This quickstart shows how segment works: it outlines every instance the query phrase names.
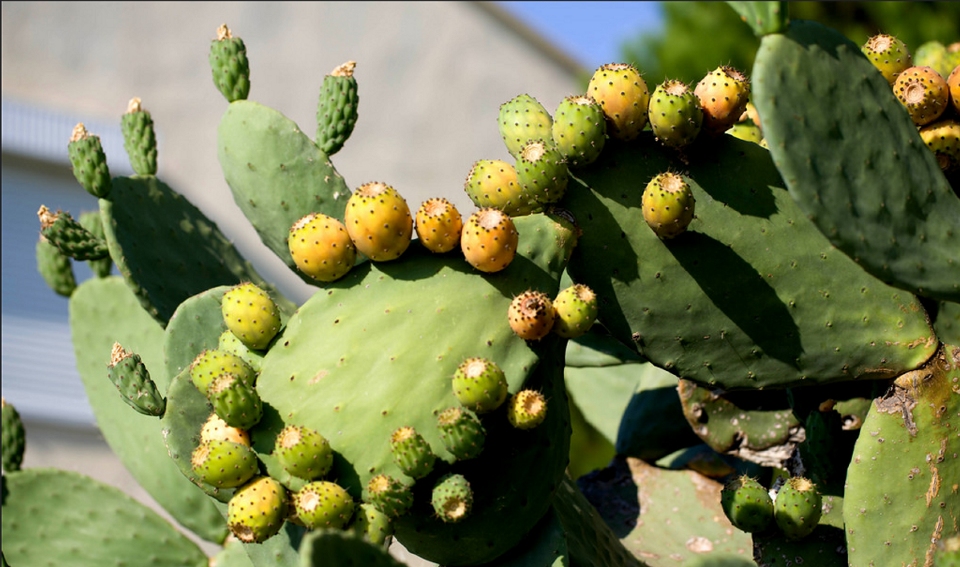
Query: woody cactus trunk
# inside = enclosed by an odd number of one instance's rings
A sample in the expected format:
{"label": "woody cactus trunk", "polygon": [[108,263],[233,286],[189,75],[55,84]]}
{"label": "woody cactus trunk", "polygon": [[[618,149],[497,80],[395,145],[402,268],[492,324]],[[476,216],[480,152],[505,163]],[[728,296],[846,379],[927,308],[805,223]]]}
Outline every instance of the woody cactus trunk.
{"label": "woody cactus trunk", "polygon": [[[24,440],[15,411],[4,406],[4,564],[307,565],[397,565],[385,548],[395,538],[414,554],[442,565],[868,565],[944,565],[956,560],[960,522],[960,204],[955,166],[956,128],[928,143],[887,80],[856,45],[817,23],[788,20],[786,3],[730,2],[763,40],[751,74],[718,67],[694,90],[675,81],[650,89],[630,64],[598,68],[586,93],[566,99],[552,115],[528,94],[504,103],[497,125],[514,162],[478,158],[463,186],[479,210],[463,215],[439,196],[416,209],[386,182],[347,185],[331,161],[357,123],[359,100],[352,60],[338,67],[322,82],[315,140],[279,112],[251,100],[246,46],[223,25],[209,53],[215,84],[229,101],[218,129],[218,159],[235,200],[267,246],[317,292],[298,306],[265,281],[204,214],[158,177],[153,121],[137,98],[121,123],[136,176],[111,178],[98,138],[78,126],[68,148],[78,181],[100,200],[99,214],[82,222],[42,207],[38,265],[55,292],[70,296],[70,321],[80,374],[104,437],[141,484],[181,526],[224,549],[211,559],[177,529],[115,490],[71,472],[18,468]],[[571,443],[571,405],[618,450],[609,467],[574,481],[565,474]],[[97,262],[96,278],[75,285],[70,261]],[[956,125],[958,88],[952,77],[943,117]]]}

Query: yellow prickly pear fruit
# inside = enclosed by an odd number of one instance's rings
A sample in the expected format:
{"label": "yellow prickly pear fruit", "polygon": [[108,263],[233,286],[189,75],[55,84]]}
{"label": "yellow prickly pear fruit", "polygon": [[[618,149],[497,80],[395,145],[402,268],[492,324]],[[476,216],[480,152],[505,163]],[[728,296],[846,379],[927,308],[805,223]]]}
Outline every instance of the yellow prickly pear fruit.
{"label": "yellow prickly pear fruit", "polygon": [[332,282],[346,275],[354,266],[356,259],[356,248],[345,227],[339,220],[320,213],[311,213],[298,220],[292,227],[288,237],[288,247],[295,264],[301,272],[321,282]]}
{"label": "yellow prickly pear fruit", "polygon": [[403,197],[392,187],[380,182],[372,182],[363,185],[353,192],[347,203],[344,218],[346,229],[357,250],[374,261],[389,261],[398,258],[407,248],[411,242],[413,229],[413,219],[407,204]]}
{"label": "yellow prickly pear fruit", "polygon": [[287,491],[279,482],[272,478],[264,476],[256,478],[239,489],[230,500],[228,504],[227,519],[229,530],[243,543],[260,543],[279,532],[287,515]]}
{"label": "yellow prickly pear fruit", "polygon": [[444,198],[432,198],[422,203],[416,214],[416,229],[419,240],[430,252],[441,253],[449,252],[459,245],[463,224],[461,215],[454,205]]}
{"label": "yellow prickly pear fruit", "polygon": [[541,393],[533,390],[525,389],[513,396],[508,403],[507,410],[507,417],[512,426],[519,429],[531,429],[543,422],[546,416],[547,406],[547,401]]}
{"label": "yellow prickly pear fruit", "polygon": [[597,297],[591,288],[582,284],[576,284],[561,291],[553,301],[556,317],[553,328],[554,332],[563,338],[576,338],[587,332],[596,320],[599,307]]}
{"label": "yellow prickly pear fruit", "polygon": [[249,434],[247,431],[234,427],[229,426],[225,421],[213,412],[203,426],[200,433],[200,439],[201,443],[209,441],[226,441],[250,447],[251,445]]}
{"label": "yellow prickly pear fruit", "polygon": [[735,125],[746,110],[746,106],[749,99],[750,91],[749,79],[741,72],[733,67],[721,66],[707,74],[695,87],[694,92],[699,100],[703,115],[702,130],[710,134],[718,135],[725,132]]}
{"label": "yellow prickly pear fruit", "polygon": [[871,37],[860,49],[863,53],[880,72],[888,82],[892,86],[902,72],[912,66],[912,58],[905,44],[900,40],[890,35],[884,34],[878,34]]}
{"label": "yellow prickly pear fruit", "polygon": [[498,272],[506,268],[514,260],[519,240],[519,236],[515,226],[509,215],[497,209],[491,208],[484,208],[471,215],[465,224],[461,237],[461,248],[467,261],[478,270],[489,273]]}
{"label": "yellow prickly pear fruit", "polygon": [[639,71],[632,65],[620,63],[610,63],[598,68],[589,81],[586,94],[593,98],[599,104],[607,120],[607,134],[613,138],[625,141],[635,139],[647,124],[647,110],[650,98],[649,90]]}
{"label": "yellow prickly pear fruit", "polygon": [[919,130],[920,137],[927,146],[934,154],[942,170],[946,172],[954,171],[960,167],[960,122],[953,119],[942,119],[922,127]]}
{"label": "yellow prickly pear fruit", "polygon": [[643,218],[654,232],[662,239],[667,239],[675,237],[684,232],[694,216],[695,199],[688,184],[679,174],[667,172],[656,176],[649,182],[644,191],[641,199]]}
{"label": "yellow prickly pear fruit", "polygon": [[894,93],[906,109],[914,123],[919,126],[923,126],[937,120],[947,108],[949,96],[949,91],[946,82],[940,74],[931,67],[921,66],[914,66],[903,71],[896,80],[893,87]]}
{"label": "yellow prickly pear fruit", "polygon": [[951,103],[955,111],[956,112],[960,112],[960,64],[952,70],[947,80]]}
{"label": "yellow prickly pear fruit", "polygon": [[487,160],[481,159],[474,163],[467,177],[464,187],[466,193],[478,208],[495,208],[503,211],[510,216],[520,216],[532,213],[537,207],[537,203],[522,191],[518,178],[517,172],[513,165],[501,160]]}
{"label": "yellow prickly pear fruit", "polygon": [[225,325],[247,348],[254,350],[264,350],[279,331],[281,323],[279,308],[266,291],[251,282],[246,282],[233,287],[224,294],[221,301],[221,310]]}

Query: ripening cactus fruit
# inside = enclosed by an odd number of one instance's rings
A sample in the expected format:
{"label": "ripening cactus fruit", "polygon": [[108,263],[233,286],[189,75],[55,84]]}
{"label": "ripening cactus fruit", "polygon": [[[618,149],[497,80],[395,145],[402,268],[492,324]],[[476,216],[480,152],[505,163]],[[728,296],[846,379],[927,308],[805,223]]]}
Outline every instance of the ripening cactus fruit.
{"label": "ripening cactus fruit", "polygon": [[606,120],[602,108],[590,95],[568,96],[559,105],[554,114],[552,132],[553,142],[571,167],[581,167],[591,164],[600,156],[606,141]]}
{"label": "ripening cactus fruit", "polygon": [[550,140],[552,132],[552,119],[542,104],[533,97],[526,94],[521,94],[501,105],[499,109],[498,120],[499,131],[510,155],[517,159],[521,149],[528,141],[537,139]]}
{"label": "ripening cactus fruit", "polygon": [[246,282],[237,285],[224,293],[221,302],[221,310],[225,326],[247,347],[254,350],[264,350],[278,333],[281,325],[279,308],[266,291],[251,282]]}
{"label": "ripening cactus fruit", "polygon": [[426,440],[412,427],[407,426],[396,429],[391,435],[390,440],[391,451],[394,461],[405,474],[415,479],[420,479],[432,472],[436,458]]}
{"label": "ripening cactus fruit", "polygon": [[476,457],[482,452],[486,436],[486,431],[476,414],[463,407],[450,407],[440,413],[437,418],[437,424],[442,442],[449,452],[459,460],[468,460]]}
{"label": "ripening cactus fruit", "polygon": [[679,174],[667,172],[655,176],[645,188],[641,198],[643,218],[653,231],[662,239],[674,238],[684,232],[694,217],[695,207],[695,199],[689,186]]}
{"label": "ripening cactus fruit", "polygon": [[445,253],[459,247],[463,224],[462,218],[459,212],[451,202],[444,198],[431,198],[422,203],[415,216],[415,225],[418,238],[425,248],[435,253]]}
{"label": "ripening cactus fruit", "polygon": [[367,484],[365,500],[371,503],[389,517],[396,518],[406,513],[413,504],[413,494],[410,487],[399,480],[384,474],[378,474],[370,479]]}
{"label": "ripening cactus fruit", "polygon": [[790,539],[795,540],[804,538],[814,530],[818,524],[822,513],[822,497],[814,483],[803,477],[792,477],[781,487],[774,502],[774,516],[776,523],[783,533]]}
{"label": "ripening cactus fruit", "polygon": [[333,452],[327,439],[317,431],[304,426],[288,425],[278,433],[275,443],[274,454],[282,467],[293,476],[307,480],[311,480],[322,477],[329,473],[333,465]]}
{"label": "ripening cactus fruit", "polygon": [[237,356],[247,363],[255,373],[259,373],[262,366],[264,356],[264,352],[255,351],[251,350],[244,344],[240,340],[232,331],[226,330],[219,336],[217,350],[223,351]]}
{"label": "ripening cactus fruit", "polygon": [[123,400],[141,414],[153,416],[162,416],[166,406],[166,401],[156,387],[139,355],[127,351],[118,343],[114,343],[111,353],[111,359],[108,365],[108,376],[119,392]]}
{"label": "ripening cactus fruit", "polygon": [[212,405],[215,412],[220,417],[229,425],[241,429],[248,430],[258,423],[263,415],[262,402],[259,395],[252,385],[236,375],[229,373],[224,373],[214,378],[207,391],[207,396]]}
{"label": "ripening cactus fruit", "polygon": [[17,410],[3,398],[0,402],[2,414],[0,418],[0,437],[2,437],[2,469],[7,473],[12,473],[20,470],[26,445],[25,430],[23,423]]}
{"label": "ripening cactus fruit", "polygon": [[942,170],[946,172],[950,172],[960,169],[960,122],[954,119],[942,119],[920,128],[919,133],[922,140],[934,154]]}
{"label": "ripening cactus fruit", "polygon": [[547,401],[542,394],[534,390],[525,389],[512,396],[508,402],[507,409],[507,416],[510,423],[515,428],[524,430],[534,428],[543,422],[546,416],[547,408]]}
{"label": "ripening cactus fruit", "polygon": [[220,488],[235,488],[242,485],[254,477],[258,471],[258,462],[256,456],[250,446],[230,441],[213,439],[201,443],[193,452],[191,456],[191,467],[195,474],[206,484]]}
{"label": "ripening cactus fruit", "polygon": [[239,489],[228,502],[227,519],[229,530],[243,543],[261,543],[280,531],[287,515],[287,491],[277,480],[263,476],[254,479]]}
{"label": "ripening cactus fruit", "polygon": [[514,298],[508,309],[508,321],[511,328],[516,335],[525,340],[539,340],[546,336],[552,329],[556,315],[551,299],[544,293],[534,290],[527,290]]}
{"label": "ripening cactus fruit", "polygon": [[36,259],[38,271],[49,287],[57,294],[69,298],[77,286],[71,259],[41,235],[36,245]]}
{"label": "ripening cactus fruit", "polygon": [[536,210],[541,209],[542,205],[557,202],[564,196],[568,182],[568,169],[564,157],[551,141],[537,139],[529,141],[520,148],[518,157],[515,165],[518,181],[527,201],[533,201],[539,205]]}
{"label": "ripening cactus fruit", "polygon": [[403,197],[392,187],[380,182],[371,182],[361,186],[353,192],[347,202],[344,217],[346,229],[357,250],[374,261],[389,261],[398,258],[407,248],[411,242],[413,229],[413,219],[407,204]]}
{"label": "ripening cactus fruit", "polygon": [[249,433],[244,430],[230,426],[213,412],[208,418],[202,427],[200,433],[200,443],[214,440],[231,442],[247,446],[251,445]]}
{"label": "ripening cactus fruit", "polygon": [[347,61],[336,68],[324,77],[319,97],[317,116],[318,126],[316,138],[317,145],[326,155],[331,156],[340,150],[352,132],[358,119],[358,86],[354,74],[356,61]]}
{"label": "ripening cactus fruit", "polygon": [[576,338],[587,332],[592,326],[598,316],[599,304],[596,296],[592,289],[582,284],[576,284],[560,291],[552,303],[554,308],[556,317],[553,326],[553,332],[564,338]]}
{"label": "ripening cactus fruit", "polygon": [[73,130],[68,145],[68,153],[74,175],[77,181],[92,195],[99,198],[107,198],[112,186],[110,173],[99,136],[89,134],[83,123],[78,123]]}
{"label": "ripening cactus fruit", "polygon": [[209,388],[214,379],[222,374],[231,374],[240,378],[252,385],[256,379],[256,374],[252,367],[239,356],[219,349],[208,349],[201,352],[192,362],[189,369],[191,380],[200,392],[207,396]]}
{"label": "ripening cactus fruit", "polygon": [[464,519],[470,514],[473,504],[473,493],[470,485],[463,475],[457,474],[447,474],[440,478],[432,490],[431,503],[438,518],[447,523],[455,523]]}
{"label": "ripening cactus fruit", "polygon": [[950,100],[955,112],[960,114],[960,65],[957,65],[950,74],[947,79],[947,83],[950,96]]}
{"label": "ripening cactus fruit", "polygon": [[536,202],[523,192],[518,180],[517,172],[513,165],[501,160],[477,160],[473,165],[467,177],[464,187],[466,193],[478,208],[496,208],[511,216],[521,216],[529,214],[539,208]]}
{"label": "ripening cactus fruit", "polygon": [[928,124],[938,119],[946,109],[948,104],[949,91],[946,82],[941,75],[931,67],[921,66],[914,66],[903,71],[896,80],[893,86],[894,93],[906,109],[911,118],[916,125],[921,126]]}
{"label": "ripening cactus fruit", "polygon": [[648,118],[647,111],[650,99],[649,90],[639,71],[632,65],[620,63],[604,64],[596,70],[589,81],[586,94],[595,100],[600,106],[604,114],[607,125],[606,132],[612,138],[624,141],[635,139],[647,124]]}
{"label": "ripening cactus fruit", "polygon": [[461,237],[461,248],[467,261],[475,268],[483,272],[491,273],[502,271],[512,262],[516,254],[519,239],[519,235],[513,222],[509,215],[495,208],[483,208],[471,215],[465,224]]}
{"label": "ripening cactus fruit", "polygon": [[61,211],[54,213],[42,204],[37,213],[41,228],[40,232],[42,236],[68,256],[76,260],[95,260],[104,258],[110,255],[105,241],[95,236],[75,220],[69,213]]}
{"label": "ripening cactus fruit", "polygon": [[333,529],[344,529],[352,518],[355,508],[354,502],[346,490],[335,483],[327,481],[315,481],[306,484],[293,495],[293,502],[297,517],[307,528],[312,529],[326,528]]}
{"label": "ripening cactus fruit", "polygon": [[321,213],[310,213],[294,223],[288,235],[288,248],[297,267],[303,273],[320,282],[333,282],[345,276],[353,267],[356,261],[356,248],[344,225],[337,219]]}
{"label": "ripening cactus fruit", "polygon": [[393,535],[394,529],[391,518],[372,504],[368,503],[361,503],[357,508],[354,521],[350,528],[353,533],[359,537],[375,545],[384,545],[387,537]]}
{"label": "ripening cactus fruit", "polygon": [[869,38],[861,48],[862,52],[878,70],[888,82],[892,86],[903,71],[912,66],[912,58],[905,44],[900,40],[890,35],[884,34],[878,34]]}
{"label": "ripening cactus fruit", "polygon": [[157,145],[153,122],[150,113],[142,108],[141,98],[135,97],[129,101],[127,110],[121,120],[121,128],[124,140],[124,146],[132,168],[137,175],[146,176],[157,175]]}
{"label": "ripening cactus fruit", "polygon": [[686,84],[677,80],[667,80],[658,85],[651,96],[648,111],[649,120],[653,132],[657,139],[666,146],[677,149],[687,146],[695,140],[701,129],[703,120],[703,114],[698,97]]}
{"label": "ripening cactus fruit", "polygon": [[218,89],[229,102],[246,99],[250,89],[249,72],[249,66],[244,43],[239,37],[234,37],[230,29],[224,24],[217,29],[217,37],[212,41],[209,53],[209,63],[211,67],[214,83]]}
{"label": "ripening cactus fruit", "polygon": [[746,105],[750,95],[750,81],[741,71],[729,66],[721,66],[706,75],[695,87],[694,92],[698,99],[703,113],[702,130],[710,135],[718,135],[724,133],[735,125],[746,110]]}
{"label": "ripening cactus fruit", "polygon": [[721,492],[721,505],[727,517],[736,528],[749,533],[761,533],[772,525],[774,517],[774,504],[766,488],[761,485],[756,479],[743,475],[728,482]]}
{"label": "ripening cactus fruit", "polygon": [[459,365],[454,375],[452,384],[454,393],[461,405],[479,414],[490,412],[498,408],[506,399],[508,392],[508,385],[503,371],[491,360],[479,357],[473,357],[465,360]]}

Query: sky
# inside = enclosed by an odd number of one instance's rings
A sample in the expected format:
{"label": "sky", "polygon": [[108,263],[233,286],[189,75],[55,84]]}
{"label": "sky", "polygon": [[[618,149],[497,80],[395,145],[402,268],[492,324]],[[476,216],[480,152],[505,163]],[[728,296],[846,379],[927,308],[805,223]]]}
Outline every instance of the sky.
{"label": "sky", "polygon": [[502,1],[497,3],[512,13],[584,65],[588,69],[595,69],[603,64],[620,61],[620,46],[625,40],[637,37],[641,32],[658,28],[662,22],[660,2],[562,1]]}

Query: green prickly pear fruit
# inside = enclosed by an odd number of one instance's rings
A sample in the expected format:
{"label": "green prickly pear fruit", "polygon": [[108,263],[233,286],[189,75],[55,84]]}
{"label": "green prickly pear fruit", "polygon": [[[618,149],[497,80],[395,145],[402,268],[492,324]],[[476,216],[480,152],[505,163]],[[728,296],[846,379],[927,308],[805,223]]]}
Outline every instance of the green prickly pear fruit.
{"label": "green prickly pear fruit", "polygon": [[960,64],[948,75],[947,81],[951,103],[955,112],[960,113]]}
{"label": "green prickly pear fruit", "polygon": [[354,191],[348,200],[344,214],[344,222],[347,231],[357,250],[374,261],[389,261],[398,258],[407,248],[411,242],[413,229],[413,220],[405,199],[392,187],[380,182],[372,182],[363,185]]}
{"label": "green prickly pear fruit", "polygon": [[903,71],[912,66],[912,58],[905,44],[900,40],[890,35],[884,34],[878,34],[869,38],[861,48],[862,52],[878,70],[888,82],[892,86]]}
{"label": "green prickly pear fruit", "polygon": [[920,137],[927,146],[934,154],[942,170],[946,172],[950,172],[960,168],[960,122],[954,119],[943,119],[919,128]]}
{"label": "green prickly pear fruit", "polygon": [[72,264],[70,258],[62,252],[41,235],[36,245],[36,258],[38,271],[50,288],[59,295],[69,298],[77,286]]}
{"label": "green prickly pear fruit", "polygon": [[362,503],[358,507],[355,519],[350,529],[358,536],[375,545],[384,545],[387,537],[393,535],[394,529],[391,518],[372,504],[368,503]]}
{"label": "green prickly pear fruit", "polygon": [[109,252],[105,241],[96,237],[82,226],[68,213],[60,211],[53,213],[45,206],[41,205],[37,213],[41,227],[41,235],[68,256],[77,260],[101,259],[109,256]]}
{"label": "green prickly pear fruit", "polygon": [[291,228],[288,238],[288,248],[295,263],[300,271],[316,280],[323,282],[332,282],[346,275],[353,267],[356,261],[356,247],[343,223],[336,219],[321,213],[310,213],[297,221]]}
{"label": "green prickly pear fruit", "polygon": [[255,452],[247,445],[225,440],[212,439],[201,443],[193,452],[191,458],[191,466],[195,474],[206,484],[220,488],[235,488],[242,485],[254,477],[258,471],[258,463]]}
{"label": "green prickly pear fruit", "polygon": [[921,126],[928,124],[938,119],[945,111],[949,102],[949,90],[946,82],[940,74],[931,67],[923,66],[914,66],[903,71],[896,80],[893,86],[894,93],[906,109],[911,118],[916,125]]}
{"label": "green prickly pear fruit", "polygon": [[525,340],[539,340],[548,335],[552,329],[556,315],[551,299],[544,293],[534,290],[527,290],[514,298],[508,309],[508,319],[510,327],[516,335]]}
{"label": "green prickly pear fruit", "polygon": [[401,516],[409,510],[413,503],[413,495],[409,486],[398,480],[384,474],[379,474],[369,479],[366,490],[367,494],[366,499],[387,516],[393,518]]}
{"label": "green prickly pear fruit", "polygon": [[684,232],[694,217],[695,207],[695,199],[689,186],[679,174],[667,172],[656,176],[649,182],[644,191],[641,198],[643,218],[653,231],[662,239],[674,238]]}
{"label": "green prickly pear fruit", "polygon": [[537,139],[552,140],[552,119],[542,104],[533,97],[527,94],[522,94],[500,105],[498,119],[499,131],[508,151],[515,159],[519,158],[521,148],[529,141]]}
{"label": "green prickly pear fruit", "polygon": [[325,76],[320,91],[317,115],[318,127],[316,139],[317,146],[329,157],[341,149],[353,130],[358,118],[358,89],[354,73],[356,61],[347,61],[333,70],[329,75]]}
{"label": "green prickly pear fruit", "polygon": [[597,298],[592,289],[582,284],[576,284],[559,292],[553,303],[556,316],[553,327],[555,333],[564,338],[576,338],[587,332],[592,326],[598,316],[599,306]]}
{"label": "green prickly pear fruit", "polygon": [[346,527],[354,513],[355,504],[347,491],[335,483],[327,481],[316,481],[305,484],[293,497],[293,503],[298,518],[309,529],[327,528],[332,529],[342,529]]}
{"label": "green prickly pear fruit", "polygon": [[948,47],[937,41],[929,41],[919,46],[914,54],[913,61],[914,66],[928,66],[932,68],[942,76],[948,76],[952,69],[960,64],[960,43],[953,43]]}
{"label": "green prickly pear fruit", "polygon": [[135,173],[142,176],[154,176],[157,172],[157,146],[153,122],[150,113],[142,108],[141,98],[135,97],[129,101],[127,110],[121,120],[121,128],[124,139],[124,147],[128,155],[131,166]]}
{"label": "green prickly pear fruit", "polygon": [[[99,240],[106,241],[106,237],[103,227],[102,219],[99,211],[87,211],[80,214],[78,220],[79,224]],[[88,264],[95,275],[100,278],[105,278],[111,275],[113,263],[111,258],[108,254],[106,257],[95,260],[89,260]]]}
{"label": "green prickly pear fruit", "polygon": [[774,518],[781,531],[790,539],[795,540],[804,538],[812,532],[818,524],[822,513],[822,497],[814,483],[803,477],[792,477],[781,487],[774,502]]}
{"label": "green prickly pear fruit", "polygon": [[452,407],[443,411],[438,415],[437,422],[442,442],[449,452],[459,460],[467,460],[477,457],[482,451],[486,436],[485,429],[476,415],[471,411],[462,407]]}
{"label": "green prickly pear fruit", "polygon": [[166,402],[157,389],[139,355],[124,350],[119,343],[114,343],[111,354],[111,359],[108,365],[108,376],[118,390],[123,400],[141,414],[153,416],[162,416],[165,410]]}
{"label": "green prickly pear fruit", "polygon": [[216,377],[226,373],[239,377],[251,385],[256,381],[256,372],[242,358],[232,353],[217,349],[207,349],[200,353],[191,364],[189,370],[192,381],[199,391],[207,397],[210,386]]}
{"label": "green prickly pear fruit", "polygon": [[452,383],[455,396],[463,406],[479,414],[490,412],[500,407],[506,399],[508,392],[508,385],[503,371],[491,360],[480,357],[473,357],[465,360],[459,365],[454,375]]}
{"label": "green prickly pear fruit", "polygon": [[224,373],[215,378],[208,387],[207,395],[217,415],[232,427],[248,430],[259,422],[263,414],[262,402],[254,387],[243,379],[234,374]]}
{"label": "green prickly pear fruit", "polygon": [[394,461],[405,474],[415,479],[420,479],[432,472],[436,459],[427,442],[413,427],[405,426],[397,429],[391,434],[390,443]]}
{"label": "green prickly pear fruit", "polygon": [[438,518],[447,523],[455,523],[463,520],[470,514],[473,503],[473,493],[470,485],[463,475],[457,474],[447,474],[439,479],[432,492],[431,503]]}
{"label": "green prickly pear fruit", "polygon": [[523,216],[531,213],[538,208],[537,203],[529,198],[523,191],[519,183],[517,172],[513,165],[501,160],[477,160],[472,167],[465,183],[465,191],[478,208],[496,208],[511,216]]}
{"label": "green prickly pear fruit", "polygon": [[327,439],[317,431],[304,426],[288,425],[278,434],[275,444],[274,453],[283,468],[292,475],[303,479],[310,480],[325,476],[333,466],[333,452]]}
{"label": "green prickly pear fruit", "polygon": [[566,162],[562,154],[551,142],[547,142],[542,139],[529,141],[521,147],[515,166],[519,183],[524,194],[531,200],[541,205],[558,202],[565,193],[569,176]]}
{"label": "green prickly pear fruit", "polygon": [[475,268],[483,272],[492,273],[504,270],[514,259],[519,241],[519,234],[509,214],[494,208],[483,208],[471,215],[465,224],[461,236],[461,248],[467,261]]}
{"label": "green prickly pear fruit", "polygon": [[601,106],[607,122],[607,134],[612,138],[624,141],[629,141],[637,137],[647,124],[648,119],[647,110],[651,98],[647,85],[636,67],[622,63],[604,64],[596,70],[588,83],[587,94]]}
{"label": "green prickly pear fruit", "polygon": [[233,332],[228,329],[221,334],[218,340],[218,345],[217,350],[223,351],[237,356],[247,363],[255,373],[259,373],[263,362],[264,354],[250,349],[244,344],[240,340]]}
{"label": "green prickly pear fruit", "polygon": [[89,134],[83,123],[78,123],[73,130],[68,145],[68,151],[73,173],[79,184],[92,195],[99,198],[106,198],[112,188],[111,177],[99,136]]}
{"label": "green prickly pear fruit", "polygon": [[2,417],[0,421],[0,437],[2,437],[2,469],[7,473],[13,473],[21,469],[26,444],[25,429],[19,414],[16,409],[3,398],[0,401]]}
{"label": "green prickly pear fruit", "polygon": [[445,253],[459,247],[463,224],[462,218],[459,212],[451,202],[444,198],[431,198],[422,203],[416,214],[416,231],[419,239],[425,248],[435,253]]}
{"label": "green prickly pear fruit", "polygon": [[250,90],[249,66],[244,43],[239,37],[234,37],[230,29],[224,24],[217,29],[217,38],[212,41],[209,54],[209,62],[212,71],[214,83],[218,89],[229,102],[246,99]]}
{"label": "green prickly pear fruit", "polygon": [[208,418],[202,427],[200,433],[200,443],[214,440],[231,442],[250,447],[251,445],[249,433],[246,431],[229,425],[213,412]]}
{"label": "green prickly pear fruit", "polygon": [[591,164],[600,156],[606,141],[606,120],[602,108],[593,98],[587,95],[566,97],[559,105],[555,112],[552,133],[553,140],[557,148],[571,167],[581,167]]}
{"label": "green prickly pear fruit", "polygon": [[667,80],[656,87],[651,97],[648,109],[649,120],[654,134],[660,142],[669,147],[678,149],[690,144],[695,140],[701,129],[703,120],[703,114],[699,100],[694,92],[690,90],[686,84],[677,80]]}
{"label": "green prickly pear fruit", "polygon": [[729,66],[721,66],[707,74],[696,86],[694,92],[698,99],[703,113],[702,130],[712,135],[718,135],[724,133],[737,123],[746,110],[746,106],[750,95],[750,81],[741,71]]}
{"label": "green prickly pear fruit", "polygon": [[534,428],[543,422],[546,416],[547,408],[547,402],[543,395],[535,390],[525,389],[519,392],[510,398],[507,407],[507,416],[509,421],[513,427],[524,430]]}
{"label": "green prickly pear fruit", "polygon": [[240,541],[247,543],[261,543],[279,532],[287,515],[287,491],[277,480],[264,476],[254,479],[239,489],[228,502],[227,520],[229,529]]}
{"label": "green prickly pear fruit", "polygon": [[767,490],[756,479],[743,475],[732,480],[726,484],[721,492],[721,505],[727,517],[736,528],[749,533],[761,533],[771,526],[774,518],[774,504]]}
{"label": "green prickly pear fruit", "polygon": [[247,347],[254,350],[264,350],[278,333],[281,323],[279,309],[277,305],[263,289],[250,282],[245,282],[233,287],[223,295],[221,303],[221,310],[226,327]]}

